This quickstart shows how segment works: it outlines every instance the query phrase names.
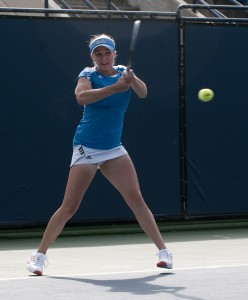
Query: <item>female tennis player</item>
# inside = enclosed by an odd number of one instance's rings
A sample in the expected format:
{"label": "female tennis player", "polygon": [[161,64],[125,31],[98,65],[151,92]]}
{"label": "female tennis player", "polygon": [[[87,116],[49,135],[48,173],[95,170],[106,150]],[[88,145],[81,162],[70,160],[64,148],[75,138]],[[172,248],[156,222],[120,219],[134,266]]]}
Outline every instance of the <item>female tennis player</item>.
{"label": "female tennis player", "polygon": [[114,38],[103,34],[94,36],[89,43],[90,54],[94,63],[94,67],[87,67],[79,74],[75,91],[76,99],[79,105],[84,107],[83,116],[76,130],[73,141],[73,152],[69,175],[64,197],[62,204],[50,219],[38,250],[32,254],[27,264],[27,269],[37,275],[43,275],[43,267],[47,259],[46,254],[50,245],[62,231],[66,223],[76,212],[82,200],[85,193],[98,169],[120,193],[134,214],[141,227],[147,235],[154,243],[158,249],[159,261],[156,266],[164,268],[172,268],[172,255],[165,245],[152,213],[147,206],[142,196],[135,168],[129,155],[121,142],[124,114],[128,106],[132,90],[140,98],[147,97],[147,88],[144,82],[135,75],[132,70],[126,73],[126,67],[121,65],[115,65],[116,54]]}

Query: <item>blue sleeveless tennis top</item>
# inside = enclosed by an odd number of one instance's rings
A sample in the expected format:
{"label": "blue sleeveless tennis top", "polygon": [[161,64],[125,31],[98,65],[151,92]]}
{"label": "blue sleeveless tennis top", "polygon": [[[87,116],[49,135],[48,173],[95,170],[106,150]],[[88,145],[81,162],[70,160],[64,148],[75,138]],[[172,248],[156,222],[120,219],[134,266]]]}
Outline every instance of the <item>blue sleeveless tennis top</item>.
{"label": "blue sleeveless tennis top", "polygon": [[[121,145],[121,138],[123,125],[124,115],[127,109],[130,100],[131,90],[123,92],[119,92],[94,103],[85,105],[83,109],[83,116],[76,130],[73,141],[73,146],[81,144],[89,148],[107,150]],[[120,74],[127,68],[119,65],[114,67],[117,73],[115,76],[106,76],[96,71],[96,67],[87,67],[79,74],[78,78],[84,77],[91,81],[92,88],[95,89],[111,85],[117,82],[122,75]]]}

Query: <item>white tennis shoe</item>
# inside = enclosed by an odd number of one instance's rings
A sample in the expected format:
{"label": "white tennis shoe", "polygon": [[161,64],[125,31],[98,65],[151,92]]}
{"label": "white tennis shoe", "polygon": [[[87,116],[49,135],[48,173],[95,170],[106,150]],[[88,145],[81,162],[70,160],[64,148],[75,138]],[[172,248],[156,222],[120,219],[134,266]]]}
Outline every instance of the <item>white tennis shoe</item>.
{"label": "white tennis shoe", "polygon": [[48,264],[47,258],[45,254],[36,252],[34,252],[28,261],[26,266],[27,268],[30,272],[35,274],[39,276],[42,276],[43,272],[43,265],[45,268]]}
{"label": "white tennis shoe", "polygon": [[157,254],[158,257],[159,255],[159,262],[157,263],[157,267],[171,269],[173,268],[173,266],[172,253],[167,249],[164,249],[160,250]]}

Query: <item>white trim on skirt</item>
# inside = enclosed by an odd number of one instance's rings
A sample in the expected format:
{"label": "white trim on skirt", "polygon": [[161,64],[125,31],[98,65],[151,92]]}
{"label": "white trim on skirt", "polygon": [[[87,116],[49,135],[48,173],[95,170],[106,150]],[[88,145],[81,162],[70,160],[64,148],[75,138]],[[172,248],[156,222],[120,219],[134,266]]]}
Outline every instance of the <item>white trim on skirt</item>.
{"label": "white trim on skirt", "polygon": [[73,146],[73,152],[70,167],[81,164],[96,164],[100,165],[106,161],[109,160],[125,155],[127,153],[126,149],[122,146],[120,146],[107,150],[94,149],[88,148],[82,145],[75,145],[77,146]]}

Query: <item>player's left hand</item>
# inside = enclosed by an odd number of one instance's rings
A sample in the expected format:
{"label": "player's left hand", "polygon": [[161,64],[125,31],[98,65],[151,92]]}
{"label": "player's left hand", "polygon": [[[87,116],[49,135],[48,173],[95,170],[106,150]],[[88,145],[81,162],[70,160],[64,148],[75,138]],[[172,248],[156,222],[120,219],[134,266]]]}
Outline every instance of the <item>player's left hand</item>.
{"label": "player's left hand", "polygon": [[135,78],[135,75],[132,69],[128,70],[130,71],[125,70],[122,74],[123,75],[126,82],[127,83],[129,84],[133,82]]}

